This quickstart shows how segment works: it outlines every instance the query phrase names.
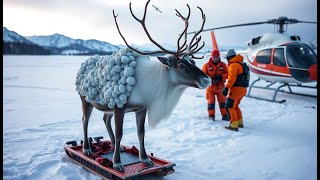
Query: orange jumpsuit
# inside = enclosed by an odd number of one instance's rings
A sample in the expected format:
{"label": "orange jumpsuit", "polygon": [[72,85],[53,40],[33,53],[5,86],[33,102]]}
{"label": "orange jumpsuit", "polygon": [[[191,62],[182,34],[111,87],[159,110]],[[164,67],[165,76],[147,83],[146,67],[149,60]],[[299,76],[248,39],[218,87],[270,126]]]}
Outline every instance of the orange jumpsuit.
{"label": "orange jumpsuit", "polygon": [[206,97],[208,105],[208,115],[211,116],[215,116],[215,96],[217,96],[218,104],[219,102],[220,111],[222,116],[225,116],[227,113],[225,106],[226,98],[222,93],[222,92],[224,88],[224,84],[227,78],[228,70],[228,69],[225,63],[220,61],[216,64],[212,61],[211,57],[207,63],[202,67],[202,71],[210,77],[213,78],[217,75],[222,75],[222,80],[216,84],[211,84],[206,90]]}
{"label": "orange jumpsuit", "polygon": [[230,119],[230,123],[234,123],[238,121],[242,121],[242,113],[239,107],[241,100],[245,95],[247,91],[246,87],[234,86],[234,84],[236,81],[237,75],[243,73],[243,68],[241,64],[239,63],[243,62],[243,58],[244,57],[239,54],[238,55],[234,57],[228,61],[228,81],[225,87],[229,89],[229,91],[227,97],[234,101],[232,107],[228,107],[227,110],[229,111]]}

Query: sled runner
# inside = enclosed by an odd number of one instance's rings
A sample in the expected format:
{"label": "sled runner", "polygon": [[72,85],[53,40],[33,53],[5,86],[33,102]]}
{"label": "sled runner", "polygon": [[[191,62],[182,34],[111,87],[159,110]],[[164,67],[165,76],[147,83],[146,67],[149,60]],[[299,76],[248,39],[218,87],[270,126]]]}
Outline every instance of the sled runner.
{"label": "sled runner", "polygon": [[120,172],[112,168],[112,162],[113,152],[111,142],[107,140],[99,141],[104,137],[98,137],[92,138],[96,141],[94,143],[91,137],[89,139],[91,147],[93,153],[89,156],[84,155],[82,151],[82,140],[79,146],[76,141],[69,141],[65,144],[73,146],[68,146],[64,147],[66,153],[71,160],[91,172],[105,179],[136,179],[140,176],[148,174],[153,174],[159,176],[165,176],[174,173],[175,171],[172,167],[176,165],[173,163],[156,157],[152,154],[147,156],[153,161],[154,165],[149,167],[145,166],[139,159],[139,153],[138,149],[134,146],[130,147],[121,145],[123,149],[121,152],[121,161],[124,166],[124,172]]}

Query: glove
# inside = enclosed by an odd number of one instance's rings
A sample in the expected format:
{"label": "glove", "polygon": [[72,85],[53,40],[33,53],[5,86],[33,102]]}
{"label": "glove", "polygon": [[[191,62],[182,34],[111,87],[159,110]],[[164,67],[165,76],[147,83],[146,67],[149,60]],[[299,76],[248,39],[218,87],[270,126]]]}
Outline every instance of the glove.
{"label": "glove", "polygon": [[217,84],[217,80],[216,79],[211,77],[212,83],[213,84]]}
{"label": "glove", "polygon": [[215,75],[214,79],[215,79],[219,81],[223,80],[222,79],[222,75]]}
{"label": "glove", "polygon": [[212,78],[211,76],[212,84],[218,84],[222,79],[222,75],[216,75]]}
{"label": "glove", "polygon": [[227,96],[229,89],[225,87],[222,92],[223,95],[226,96]]}

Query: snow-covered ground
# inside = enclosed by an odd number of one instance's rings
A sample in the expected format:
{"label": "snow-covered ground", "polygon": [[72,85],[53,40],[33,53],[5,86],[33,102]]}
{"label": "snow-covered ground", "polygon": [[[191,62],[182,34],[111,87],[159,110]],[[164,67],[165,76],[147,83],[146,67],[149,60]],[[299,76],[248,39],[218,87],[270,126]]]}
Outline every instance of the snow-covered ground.
{"label": "snow-covered ground", "polygon": [[[229,122],[221,121],[212,122],[207,119],[207,104],[205,98],[205,90],[188,88],[182,97],[169,119],[162,121],[156,128],[149,128],[146,123],[146,136],[145,141],[147,153],[152,153],[156,156],[176,163],[175,167],[176,172],[161,179],[176,180],[194,179],[203,180],[221,179],[234,180],[282,180],[286,179],[295,180],[317,180],[317,99],[313,98],[279,93],[277,99],[287,99],[285,103],[281,104],[258,100],[250,98],[244,98],[240,106],[243,112],[245,128],[241,129],[237,132],[230,131],[223,128]],[[4,179],[95,179],[101,179],[97,176],[92,174],[69,160],[63,149],[67,141],[74,140],[80,141],[83,137],[81,118],[82,114],[80,99],[75,89],[75,78],[80,65],[88,57],[82,56],[3,56],[3,106],[3,141],[3,175]],[[135,118],[134,113],[127,113],[125,118],[122,144],[139,147],[136,133]],[[103,113],[94,109],[89,125],[89,136],[103,136],[108,139],[107,131],[102,120]],[[260,90],[258,94],[265,96],[272,96],[272,92]],[[202,67],[206,60],[197,60],[197,66]],[[317,90],[307,90],[312,94],[317,94]],[[154,179],[154,176],[147,176],[142,179]],[[251,80],[256,79],[253,74]],[[218,111],[216,116],[221,117]]]}

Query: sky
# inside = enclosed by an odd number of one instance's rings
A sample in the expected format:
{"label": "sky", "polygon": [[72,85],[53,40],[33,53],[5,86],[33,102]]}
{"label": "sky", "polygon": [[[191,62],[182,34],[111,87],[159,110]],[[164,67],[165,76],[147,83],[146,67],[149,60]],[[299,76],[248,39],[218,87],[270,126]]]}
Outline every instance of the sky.
{"label": "sky", "polygon": [[[279,92],[276,100],[286,99],[285,103],[280,104],[244,97],[241,102],[240,106],[243,115],[244,125],[238,132],[230,131],[224,128],[229,122],[219,120],[221,116],[220,111],[215,112],[217,121],[209,121],[207,115],[207,106],[204,89],[187,88],[169,118],[160,122],[155,128],[150,128],[146,120],[145,148],[148,154],[152,153],[157,157],[167,160],[176,164],[174,173],[159,179],[172,180],[183,180],[187,179],[208,180],[216,179],[231,180],[317,180],[317,98],[292,95]],[[69,160],[64,150],[67,141],[76,140],[79,145],[83,138],[81,101],[75,87],[76,75],[81,65],[88,57],[80,56],[22,56],[4,55],[3,60],[3,178],[7,180],[68,180],[72,179],[83,180],[98,180],[102,179]],[[121,144],[131,147],[139,147],[134,113],[126,113],[124,120],[124,131]],[[109,140],[108,134],[102,119],[103,113],[94,109],[90,119],[88,133],[89,137],[103,136],[105,140]],[[265,90],[254,89],[251,94],[272,98],[273,93]],[[317,89],[303,89],[292,87],[293,91],[317,95]],[[197,67],[202,67],[206,59],[196,61]],[[147,176],[141,180],[155,180],[154,176]],[[251,82],[256,78],[252,73]],[[265,85],[261,80],[257,85]],[[155,56],[151,60],[157,61]]]}
{"label": "sky", "polygon": [[[136,44],[141,45],[150,43],[140,24],[132,18],[129,9],[129,0],[92,0],[88,1],[84,0],[57,0],[53,1],[49,0],[3,0],[3,26],[20,34],[25,36],[40,35],[50,35],[56,33],[62,34],[75,39],[95,39],[111,43],[115,45],[124,44],[116,28],[112,12],[113,9],[118,16],[117,19],[122,32],[130,44]],[[186,4],[190,4],[191,14],[188,32],[199,30],[202,20],[197,6],[202,8],[206,16],[205,29],[210,28],[236,24],[266,21],[283,16],[305,21],[317,21],[317,0],[261,0],[257,1],[247,0],[184,0],[150,0],[146,21],[146,25],[152,37],[158,42],[164,45],[168,43],[175,46],[179,35],[184,28],[184,24],[182,20],[175,15],[175,8],[185,16],[187,13],[187,8]],[[263,25],[251,26],[219,30],[215,32],[218,45],[244,45],[250,39],[264,33],[274,31],[274,25],[267,24]],[[300,24],[289,25],[287,33],[300,35],[303,40],[308,42],[314,40],[317,36],[317,27],[313,24]],[[133,12],[141,19],[146,1],[147,0],[136,0],[132,2]],[[205,32],[200,34],[207,45],[211,46],[210,32]],[[162,12],[157,11],[151,5],[158,7]],[[192,36],[188,36],[189,41]]]}

